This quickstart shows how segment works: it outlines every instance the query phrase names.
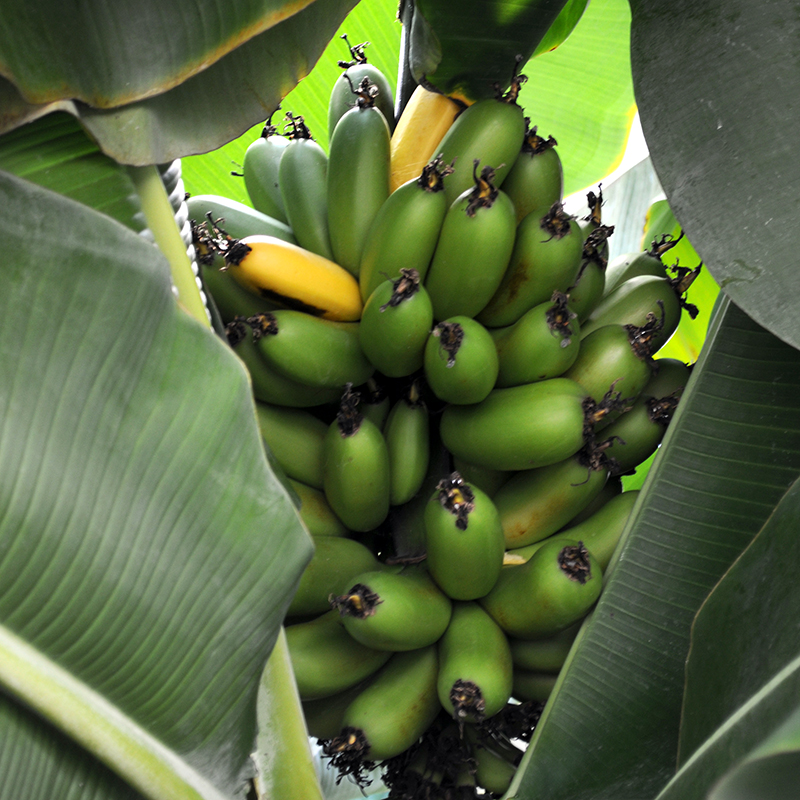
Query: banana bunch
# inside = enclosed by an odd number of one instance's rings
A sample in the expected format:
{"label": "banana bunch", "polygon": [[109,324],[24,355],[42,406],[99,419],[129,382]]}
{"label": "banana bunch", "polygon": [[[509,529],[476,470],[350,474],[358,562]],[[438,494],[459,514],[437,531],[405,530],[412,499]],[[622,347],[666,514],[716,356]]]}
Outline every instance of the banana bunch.
{"label": "banana bunch", "polygon": [[625,255],[608,264],[608,239],[614,229],[601,220],[602,193],[588,192],[588,215],[579,221],[563,211],[563,174],[554,139],[541,137],[516,101],[524,77],[515,74],[508,91],[465,107],[419,86],[395,126],[390,86],[356,45],[330,95],[328,152],[313,139],[302,117],[287,113],[283,136],[269,120],[261,137],[248,148],[242,170],[253,208],[211,195],[188,198],[198,262],[231,344],[250,373],[264,445],[286,480],[317,548],[288,610],[286,634],[309,730],[341,773],[357,776],[380,761],[392,798],[484,797],[504,793],[583,619],[593,606],[638,493],[622,491],[620,478],[655,453],[689,376],[687,364],[654,356],[677,328],[682,312],[697,313],[683,296],[698,272],[661,260],[676,242],[664,236],[646,252]]}

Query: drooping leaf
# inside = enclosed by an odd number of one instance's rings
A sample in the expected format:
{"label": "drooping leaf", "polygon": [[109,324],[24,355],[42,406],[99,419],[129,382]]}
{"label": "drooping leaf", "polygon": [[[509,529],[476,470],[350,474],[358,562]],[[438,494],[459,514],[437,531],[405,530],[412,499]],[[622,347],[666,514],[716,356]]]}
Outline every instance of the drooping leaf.
{"label": "drooping leaf", "polygon": [[724,313],[716,315],[709,338],[662,445],[608,576],[608,582],[539,725],[516,784],[508,794],[526,800],[636,800],[654,796],[675,772],[685,662],[692,619],[711,588],[753,537],[800,470],[800,354],[758,326],[730,303]]}
{"label": "drooping leaf", "polygon": [[[287,495],[267,467],[255,420],[250,389],[242,364],[215,335],[177,310],[170,286],[168,265],[153,246],[117,223],[81,205],[2,172],[0,190],[7,236],[22,244],[6,257],[0,275],[0,637],[0,689],[23,703],[32,761],[13,761],[3,781],[26,789],[12,796],[34,797],[38,776],[29,766],[52,749],[52,724],[149,797],[167,794],[149,782],[155,773],[187,787],[182,796],[231,796],[242,788],[255,736],[255,701],[259,676],[312,545]],[[15,714],[4,713],[4,740],[17,741]],[[76,769],[69,785],[81,779]]]}
{"label": "drooping leaf", "polygon": [[[97,108],[76,100],[63,104],[63,109],[75,114],[98,142],[104,152],[121,163],[141,166],[169,162],[184,155],[209,151],[237,137],[271,113],[282,99],[311,69],[338,25],[357,0],[318,0],[273,27],[246,40],[229,53],[171,88],[117,107]],[[42,114],[41,109],[22,107],[17,120],[6,120],[11,127],[32,113]]]}
{"label": "drooping leaf", "polygon": [[797,67],[796,43],[800,25],[794,4],[783,0],[761,3],[716,1],[699,4],[685,0],[667,5],[656,0],[632,0],[631,60],[644,132],[657,172],[675,214],[718,283],[744,311],[769,330],[796,346],[800,345],[800,329],[796,324],[800,286],[795,240],[800,164],[793,155],[800,110],[795,100],[800,79]]}
{"label": "drooping leaf", "polygon": [[439,0],[406,0],[406,9],[401,13],[409,35],[409,67],[415,81],[430,86],[443,93],[469,102],[496,95],[495,85],[505,91],[520,66],[528,61],[565,5],[565,0],[527,0],[512,2],[505,0],[463,0],[443,2]]}
{"label": "drooping leaf", "polygon": [[556,49],[569,37],[580,20],[588,4],[588,0],[567,0],[558,16],[547,31],[534,51],[533,56]]}
{"label": "drooping leaf", "polygon": [[62,3],[45,1],[24,5],[3,0],[0,11],[5,23],[0,31],[0,72],[13,82],[29,103],[40,104],[66,99],[75,100],[96,108],[109,108],[144,99],[172,88],[211,65],[244,42],[269,29],[308,6],[314,0],[235,0],[223,4],[215,0],[193,0],[189,2],[143,2],[91,0],[65,9]]}

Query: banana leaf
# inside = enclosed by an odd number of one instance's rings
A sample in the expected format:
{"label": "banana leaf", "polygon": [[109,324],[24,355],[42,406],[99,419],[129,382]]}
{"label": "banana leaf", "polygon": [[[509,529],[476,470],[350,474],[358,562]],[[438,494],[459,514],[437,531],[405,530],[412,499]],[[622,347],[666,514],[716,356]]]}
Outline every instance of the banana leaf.
{"label": "banana leaf", "polygon": [[6,254],[0,276],[0,553],[0,765],[0,795],[7,797],[235,797],[246,791],[256,733],[256,694],[260,676],[312,545],[287,494],[268,468],[256,424],[249,382],[242,364],[210,330],[177,310],[166,262],[154,246],[120,224],[76,202],[2,172],[0,190],[7,236],[23,245]]}

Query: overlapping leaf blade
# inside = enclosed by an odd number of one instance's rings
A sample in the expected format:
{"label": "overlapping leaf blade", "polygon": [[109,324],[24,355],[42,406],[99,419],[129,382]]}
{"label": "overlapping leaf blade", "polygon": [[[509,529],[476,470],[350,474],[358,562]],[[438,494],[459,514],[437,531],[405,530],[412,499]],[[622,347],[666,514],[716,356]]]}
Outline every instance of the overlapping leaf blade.
{"label": "overlapping leaf blade", "polygon": [[675,772],[685,662],[692,619],[710,589],[757,532],[800,469],[800,353],[769,334],[731,304],[720,317],[681,402],[629,526],[606,588],[554,695],[521,771],[517,798],[559,800],[636,800],[654,796]]}
{"label": "overlapping leaf blade", "polygon": [[[182,763],[229,796],[241,789],[255,735],[255,701],[258,679],[311,546],[286,493],[268,470],[258,435],[248,381],[242,366],[218,338],[176,310],[166,263],[152,245],[116,223],[84,207],[3,173],[0,186],[7,235],[26,245],[5,258],[0,277],[0,510],[0,623],[148,733]],[[15,760],[4,780],[29,789],[17,796],[32,797],[37,778],[25,761]],[[4,740],[19,739],[12,713],[3,713]],[[33,747],[52,740],[52,733],[36,724]],[[25,725],[36,719],[25,711]]]}
{"label": "overlapping leaf blade", "polygon": [[800,329],[796,324],[800,291],[795,235],[800,177],[795,134],[800,118],[797,41],[800,24],[795,4],[782,0],[754,4],[743,0],[697,4],[687,0],[667,5],[656,0],[632,0],[633,20],[631,46],[634,81],[645,133],[656,170],[675,214],[721,287],[756,321],[793,345],[800,346]]}
{"label": "overlapping leaf blade", "polygon": [[43,0],[23,5],[3,0],[0,9],[4,24],[0,30],[0,73],[11,80],[29,103],[46,103],[68,98],[99,108],[111,108],[161,93],[185,81],[248,40],[301,10],[314,0],[195,0],[179,3],[150,2],[89,0],[66,9],[62,3]]}
{"label": "overlapping leaf blade", "polygon": [[800,512],[800,483],[795,481],[757,536],[709,595],[694,623],[687,667],[679,755],[682,769],[659,797],[664,799],[701,797],[728,772],[715,794],[715,800],[741,796],[757,789],[759,797],[780,797],[781,788],[793,771],[795,788],[798,759],[798,708],[796,692],[800,646],[797,637],[800,594],[792,567],[800,557],[796,523]]}

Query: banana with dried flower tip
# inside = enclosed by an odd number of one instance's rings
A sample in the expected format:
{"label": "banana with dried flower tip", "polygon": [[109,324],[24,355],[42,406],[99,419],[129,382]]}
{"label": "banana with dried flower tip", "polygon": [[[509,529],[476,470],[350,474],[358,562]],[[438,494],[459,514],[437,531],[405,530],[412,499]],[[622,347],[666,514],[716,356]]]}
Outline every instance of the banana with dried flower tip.
{"label": "banana with dried flower tip", "polygon": [[390,133],[386,118],[375,103],[380,89],[366,77],[351,86],[356,105],[341,116],[334,129],[330,144],[327,186],[328,226],[332,249],[336,263],[358,277],[363,251],[376,215],[389,196],[389,153]]}
{"label": "banana with dried flower tip", "polygon": [[279,185],[287,218],[297,241],[300,246],[329,260],[334,261],[328,229],[327,188],[327,174],[328,158],[324,150],[313,138],[302,116],[295,116],[287,112],[288,145],[284,148],[279,167]]}
{"label": "banana with dried flower tip", "polygon": [[369,42],[350,45],[347,34],[339,36],[349,48],[350,61],[339,61],[339,66],[345,70],[335,82],[330,95],[328,107],[328,135],[331,139],[340,118],[356,104],[352,88],[359,85],[365,77],[377,87],[376,104],[383,114],[391,131],[394,130],[394,104],[391,86],[387,78],[375,65],[368,62],[365,49]]}
{"label": "banana with dried flower tip", "polygon": [[359,267],[359,282],[364,303],[383,280],[399,278],[402,269],[415,269],[424,282],[448,207],[443,183],[452,170],[438,158],[434,158],[425,164],[415,178],[409,180],[392,193],[382,205],[375,218],[364,246]]}
{"label": "banana with dried flower tip", "polygon": [[374,423],[363,417],[358,408],[359,395],[348,385],[340,401],[340,409],[336,419],[330,424],[323,443],[323,481],[326,498],[337,515],[349,529],[358,532],[371,531],[385,520],[389,511],[391,490],[389,453],[383,433]]}

